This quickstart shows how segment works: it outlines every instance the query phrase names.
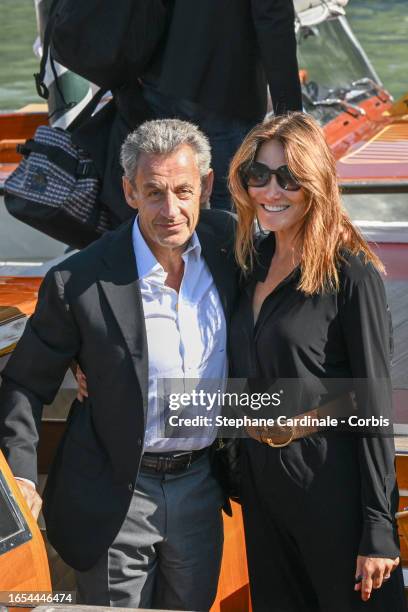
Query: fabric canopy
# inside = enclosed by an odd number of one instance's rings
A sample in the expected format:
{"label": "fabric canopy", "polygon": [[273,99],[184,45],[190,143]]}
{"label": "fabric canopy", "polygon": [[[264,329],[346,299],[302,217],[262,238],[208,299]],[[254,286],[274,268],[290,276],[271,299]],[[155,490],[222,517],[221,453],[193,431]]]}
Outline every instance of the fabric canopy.
{"label": "fabric canopy", "polygon": [[348,2],[348,0],[294,0],[294,4],[298,22],[300,26],[304,27],[316,25],[328,19],[345,15],[344,7]]}

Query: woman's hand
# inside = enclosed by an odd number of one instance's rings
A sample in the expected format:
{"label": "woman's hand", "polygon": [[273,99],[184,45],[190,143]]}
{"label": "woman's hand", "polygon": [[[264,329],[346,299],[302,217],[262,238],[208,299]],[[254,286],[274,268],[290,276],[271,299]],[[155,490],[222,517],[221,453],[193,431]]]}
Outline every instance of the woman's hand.
{"label": "woman's hand", "polygon": [[384,581],[388,580],[392,571],[397,567],[400,561],[399,556],[395,559],[385,558],[380,558],[368,557],[359,555],[357,558],[356,569],[356,580],[355,591],[361,591],[361,599],[364,601],[368,601],[371,595],[372,589],[377,589],[381,587]]}
{"label": "woman's hand", "polygon": [[87,382],[86,376],[85,375],[82,371],[79,366],[77,366],[75,375],[78,385],[77,399],[82,403],[83,399],[88,397]]}

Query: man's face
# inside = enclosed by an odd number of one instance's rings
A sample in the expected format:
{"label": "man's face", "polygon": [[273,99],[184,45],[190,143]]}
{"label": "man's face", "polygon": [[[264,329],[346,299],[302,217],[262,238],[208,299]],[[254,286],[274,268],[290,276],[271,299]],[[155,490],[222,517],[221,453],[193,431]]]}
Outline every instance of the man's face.
{"label": "man's face", "polygon": [[139,227],[149,247],[156,256],[165,249],[178,250],[182,251],[195,230],[199,216],[200,205],[208,200],[211,191],[213,179],[212,170],[202,181],[193,148],[184,144],[173,153],[166,155],[141,154],[139,159],[135,178],[132,182],[124,176],[123,183],[126,200],[132,208],[138,209],[139,217]]}

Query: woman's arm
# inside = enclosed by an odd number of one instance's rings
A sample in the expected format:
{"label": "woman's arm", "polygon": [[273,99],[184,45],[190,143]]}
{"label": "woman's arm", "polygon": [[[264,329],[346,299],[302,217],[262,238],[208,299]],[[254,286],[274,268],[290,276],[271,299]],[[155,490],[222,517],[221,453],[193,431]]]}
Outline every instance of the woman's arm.
{"label": "woman's arm", "polygon": [[[399,556],[398,536],[394,519],[398,501],[398,491],[394,464],[395,456],[392,421],[392,389],[390,375],[391,328],[384,287],[381,277],[371,264],[365,265],[360,262],[354,272],[352,268],[346,272],[343,289],[339,296],[339,311],[353,379],[357,402],[358,416],[365,419],[372,417],[388,419],[389,426],[369,426],[359,430],[359,466],[361,477],[361,495],[363,519],[363,528],[359,547],[358,574],[364,573],[371,564],[367,559],[373,559],[374,587],[382,585],[382,576],[387,577],[390,569],[381,561],[395,559]],[[363,577],[364,588],[367,582]]]}

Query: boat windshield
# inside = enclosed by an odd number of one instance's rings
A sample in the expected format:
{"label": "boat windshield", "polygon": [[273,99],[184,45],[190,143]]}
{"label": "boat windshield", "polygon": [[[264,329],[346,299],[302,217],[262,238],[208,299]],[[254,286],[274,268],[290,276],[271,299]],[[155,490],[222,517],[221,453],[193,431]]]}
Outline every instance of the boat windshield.
{"label": "boat windshield", "polygon": [[[299,68],[306,71],[304,89],[306,110],[310,111],[313,107],[311,103],[327,99],[339,98],[357,102],[373,94],[369,84],[353,86],[352,83],[361,79],[370,79],[376,83],[380,83],[378,77],[360,45],[354,36],[347,21],[344,17],[326,21],[314,26],[302,26],[298,33],[298,56]],[[321,112],[333,115],[327,119],[331,119],[342,110],[338,108],[324,108]]]}

